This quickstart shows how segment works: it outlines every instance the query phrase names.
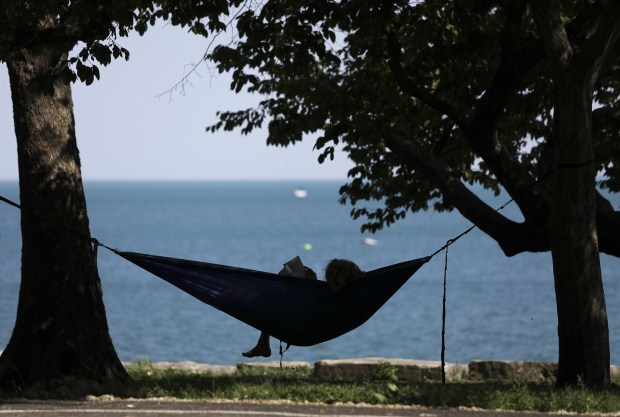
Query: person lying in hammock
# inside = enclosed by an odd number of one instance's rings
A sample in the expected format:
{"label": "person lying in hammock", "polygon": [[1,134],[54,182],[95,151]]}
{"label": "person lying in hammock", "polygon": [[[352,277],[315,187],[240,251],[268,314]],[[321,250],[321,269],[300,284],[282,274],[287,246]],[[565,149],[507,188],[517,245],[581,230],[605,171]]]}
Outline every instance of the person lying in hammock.
{"label": "person lying in hammock", "polygon": [[[285,276],[290,276],[311,279],[317,280],[317,275],[313,270],[303,265],[301,259],[297,256],[284,264],[283,269],[277,274]],[[268,357],[271,355],[270,340],[270,336],[267,332],[262,331],[255,347],[248,351],[242,353],[243,356],[248,358],[257,357]]]}
{"label": "person lying in hammock", "polygon": [[[363,271],[354,263],[350,261],[341,259],[333,259],[328,264],[325,271],[325,277],[331,291],[336,294],[342,293],[349,284],[359,279],[363,276]],[[301,259],[297,256],[285,264],[279,275],[311,279],[317,280],[317,274],[311,269],[303,265]],[[270,335],[263,331],[260,335],[255,347],[248,351],[241,354],[246,358],[258,357],[267,357],[271,356],[270,340]]]}

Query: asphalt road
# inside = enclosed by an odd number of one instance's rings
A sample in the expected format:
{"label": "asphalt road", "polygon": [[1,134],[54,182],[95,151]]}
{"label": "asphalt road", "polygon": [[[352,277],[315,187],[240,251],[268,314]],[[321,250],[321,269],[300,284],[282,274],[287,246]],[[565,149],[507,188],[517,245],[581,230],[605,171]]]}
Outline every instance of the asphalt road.
{"label": "asphalt road", "polygon": [[381,417],[385,416],[402,417],[530,417],[558,416],[552,414],[443,409],[431,409],[412,406],[388,407],[278,403],[222,402],[198,401],[150,401],[112,400],[112,401],[14,401],[0,402],[0,417],[9,416],[47,417],[55,416],[64,417],[162,417],[193,416],[228,417],[232,416],[249,417],[311,417],[340,416]]}

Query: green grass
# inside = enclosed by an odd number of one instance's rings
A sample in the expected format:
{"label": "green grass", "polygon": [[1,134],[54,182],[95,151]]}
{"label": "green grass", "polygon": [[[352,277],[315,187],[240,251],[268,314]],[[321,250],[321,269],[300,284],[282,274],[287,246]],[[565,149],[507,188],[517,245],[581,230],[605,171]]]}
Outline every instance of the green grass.
{"label": "green grass", "polygon": [[[299,402],[371,404],[412,404],[433,407],[470,407],[526,411],[555,411],[611,413],[620,411],[620,387],[616,386],[604,391],[593,391],[583,388],[558,389],[550,385],[534,385],[519,383],[494,383],[453,382],[443,385],[437,382],[415,382],[398,381],[390,366],[379,367],[375,379],[361,382],[344,382],[317,380],[313,376],[313,369],[309,367],[290,369],[244,367],[229,375],[190,372],[179,370],[154,368],[150,362],[146,360],[127,366],[132,380],[121,387],[104,391],[90,390],[91,394],[110,394],[120,398],[141,398],[166,397],[183,399],[274,400],[287,400]],[[71,399],[84,398],[85,392],[68,389],[61,385],[53,389],[21,391],[17,398],[48,398]],[[0,398],[16,397],[15,393],[0,393]]]}

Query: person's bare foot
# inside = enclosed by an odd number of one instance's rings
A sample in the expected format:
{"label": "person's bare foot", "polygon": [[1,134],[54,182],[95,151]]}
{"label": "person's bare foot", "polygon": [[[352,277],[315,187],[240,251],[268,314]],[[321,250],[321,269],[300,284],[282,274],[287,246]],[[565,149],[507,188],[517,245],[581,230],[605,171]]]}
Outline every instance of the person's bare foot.
{"label": "person's bare foot", "polygon": [[242,355],[249,358],[256,357],[267,357],[271,356],[271,351],[270,347],[265,347],[257,346],[247,352],[243,352]]}

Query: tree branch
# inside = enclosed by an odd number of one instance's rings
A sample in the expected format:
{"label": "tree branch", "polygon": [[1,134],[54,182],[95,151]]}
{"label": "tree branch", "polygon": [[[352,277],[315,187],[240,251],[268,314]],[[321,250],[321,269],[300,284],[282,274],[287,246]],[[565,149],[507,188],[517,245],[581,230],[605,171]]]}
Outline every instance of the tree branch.
{"label": "tree branch", "polygon": [[533,17],[541,35],[546,52],[552,63],[555,67],[560,69],[568,66],[573,55],[573,50],[564,26],[561,21],[561,13],[559,0],[534,0],[529,2]]}
{"label": "tree branch", "polygon": [[593,131],[602,131],[603,127],[615,126],[616,128],[620,128],[620,109],[614,107],[608,106],[604,106],[593,110],[592,115],[592,119]]}
{"label": "tree branch", "polygon": [[582,18],[583,23],[575,36],[567,29],[571,41],[578,52],[575,55],[575,65],[582,67],[584,72],[593,72],[596,79],[600,67],[613,48],[620,34],[620,3],[613,1],[601,1],[587,11]]}
{"label": "tree branch", "polygon": [[34,46],[44,44],[65,44],[68,48],[72,48],[77,43],[81,41],[86,42],[97,39],[106,39],[110,34],[110,26],[99,24],[73,24],[69,25],[63,25],[52,27],[48,27],[35,31],[20,31],[16,33],[12,43],[17,49],[26,48],[31,48]]}
{"label": "tree branch", "polygon": [[613,210],[613,206],[603,197],[597,192],[596,199],[596,206],[597,234],[599,241],[599,250],[602,252],[613,256],[620,257],[620,239],[618,239],[618,230],[620,230],[620,212]]}
{"label": "tree branch", "polygon": [[561,21],[561,10],[559,0],[535,0],[529,2],[533,17],[545,46],[546,52],[556,70],[564,70],[570,65],[578,65],[582,68],[581,73],[597,72],[600,65],[620,35],[620,4],[616,1],[599,1],[578,16],[570,23],[563,25]]}
{"label": "tree branch", "polygon": [[534,179],[520,162],[517,157],[509,152],[496,135],[498,123],[506,107],[509,98],[515,95],[525,78],[536,64],[544,58],[544,52],[541,43],[535,39],[524,43],[520,40],[519,33],[526,8],[524,2],[508,10],[501,38],[501,60],[494,77],[489,87],[478,101],[473,113],[466,136],[466,140],[489,167],[506,190],[515,200],[525,218],[540,225],[545,223],[551,198],[541,187],[531,188]]}
{"label": "tree branch", "polygon": [[[424,150],[420,147],[416,146],[409,140],[406,126],[399,126],[386,134],[386,143],[390,150],[400,157],[403,164],[424,174],[425,177],[433,179],[435,185],[441,192],[446,201],[457,209],[460,213],[497,242],[506,256],[512,256],[524,252],[542,252],[550,250],[548,239],[546,233],[546,227],[541,227],[527,220],[521,223],[516,222],[507,218],[481,200],[462,183],[457,172],[431,152]],[[620,257],[620,241],[617,237],[617,232],[620,228],[620,212],[614,210],[610,203],[601,195],[597,193],[597,225],[600,251],[613,256]]]}
{"label": "tree branch", "polygon": [[497,126],[509,99],[514,95],[524,79],[534,66],[545,57],[541,42],[533,40],[523,44],[519,36],[522,20],[526,10],[526,3],[523,1],[508,9],[501,40],[502,54],[500,64],[489,87],[478,101],[470,120],[466,119],[462,113],[445,101],[416,85],[406,74],[401,63],[402,55],[400,43],[392,30],[386,30],[390,69],[401,89],[407,94],[423,102],[449,118],[457,125],[474,151],[483,159],[510,195],[514,197],[526,219],[542,225],[546,220],[551,197],[541,189],[527,189],[535,180],[518,160],[517,156],[510,153],[496,136]]}
{"label": "tree branch", "polygon": [[458,174],[452,168],[431,152],[425,151],[420,147],[413,144],[409,138],[407,126],[399,126],[386,134],[386,143],[390,150],[400,157],[403,164],[423,173],[425,177],[433,180],[434,184],[441,192],[445,200],[456,208],[462,215],[495,240],[507,256],[512,256],[525,251],[536,252],[549,251],[549,244],[543,228],[534,225],[526,219],[524,223],[518,223],[507,218],[486,204],[462,183]]}
{"label": "tree branch", "polygon": [[597,162],[603,162],[612,158],[616,158],[620,157],[620,109],[607,106],[593,110],[592,115],[592,132],[594,155]]}

